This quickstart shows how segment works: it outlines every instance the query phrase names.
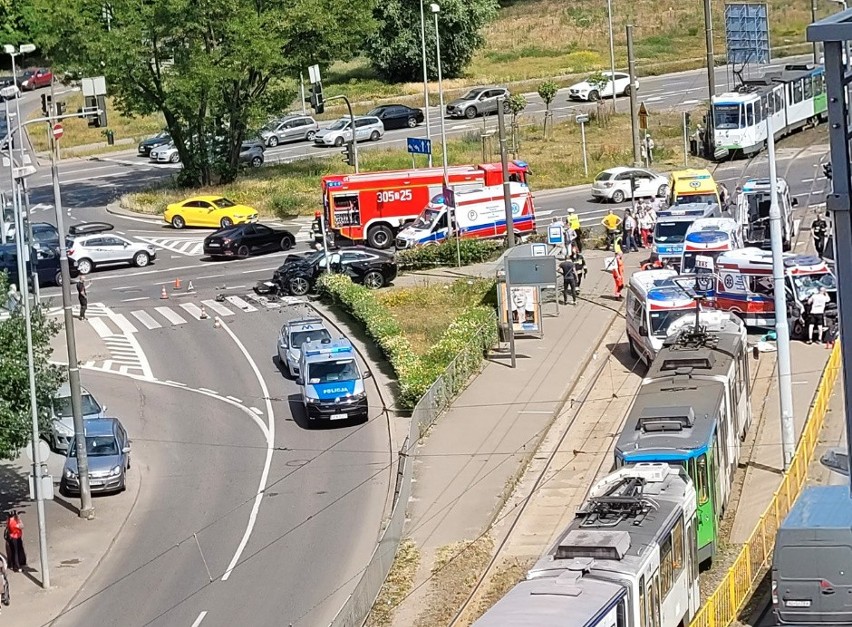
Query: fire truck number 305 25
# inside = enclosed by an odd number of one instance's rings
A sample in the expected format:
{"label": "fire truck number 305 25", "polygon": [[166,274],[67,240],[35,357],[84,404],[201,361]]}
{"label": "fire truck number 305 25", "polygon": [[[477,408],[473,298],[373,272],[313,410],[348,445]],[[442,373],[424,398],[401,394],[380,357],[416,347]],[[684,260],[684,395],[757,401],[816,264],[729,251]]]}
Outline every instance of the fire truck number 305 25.
{"label": "fire truck number 305 25", "polygon": [[377,192],[377,201],[381,203],[398,202],[406,202],[412,200],[412,191],[408,188],[403,190],[385,191]]}

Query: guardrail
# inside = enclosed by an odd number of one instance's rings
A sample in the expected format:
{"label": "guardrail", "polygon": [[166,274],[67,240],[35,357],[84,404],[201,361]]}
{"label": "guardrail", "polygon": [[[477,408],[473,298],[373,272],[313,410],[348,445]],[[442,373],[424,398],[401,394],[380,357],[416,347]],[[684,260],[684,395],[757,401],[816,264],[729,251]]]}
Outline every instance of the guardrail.
{"label": "guardrail", "polygon": [[824,370],[806,422],[789,469],[784,473],[783,478],[770,503],[724,578],[691,622],[689,627],[727,627],[735,620],[741,607],[751,596],[755,583],[765,568],[770,565],[777,530],[799,494],[807,479],[808,467],[813,458],[834,385],[840,371],[840,344],[836,343]]}
{"label": "guardrail", "polygon": [[465,386],[472,375],[479,370],[486,353],[496,342],[496,325],[492,327],[483,327],[468,344],[463,347],[412,410],[410,430],[399,452],[397,477],[391,514],[375,550],[358,583],[330,624],[330,627],[360,627],[367,617],[390,570],[403,535],[407,507],[411,491],[414,450],[422,436]]}

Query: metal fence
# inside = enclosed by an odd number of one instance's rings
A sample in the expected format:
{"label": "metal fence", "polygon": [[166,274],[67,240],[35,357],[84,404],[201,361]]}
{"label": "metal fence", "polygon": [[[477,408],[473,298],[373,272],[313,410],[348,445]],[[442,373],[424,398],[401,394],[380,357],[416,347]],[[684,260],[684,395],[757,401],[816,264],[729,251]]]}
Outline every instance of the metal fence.
{"label": "metal fence", "polygon": [[486,353],[497,341],[496,323],[482,328],[468,344],[463,347],[412,410],[410,430],[400,450],[395,493],[390,517],[373,554],[360,579],[342,607],[330,624],[330,627],[360,627],[365,621],[390,570],[403,535],[407,507],[411,491],[411,482],[418,441],[464,387],[472,375],[479,371]]}
{"label": "metal fence", "polygon": [[813,458],[832,392],[840,367],[840,344],[836,343],[824,370],[817,391],[790,467],[784,474],[782,480],[771,501],[748,540],[742,547],[736,559],[721,582],[691,622],[689,627],[727,627],[735,620],[740,609],[751,596],[755,584],[765,568],[770,566],[776,531],[791,508],[807,479],[808,467]]}

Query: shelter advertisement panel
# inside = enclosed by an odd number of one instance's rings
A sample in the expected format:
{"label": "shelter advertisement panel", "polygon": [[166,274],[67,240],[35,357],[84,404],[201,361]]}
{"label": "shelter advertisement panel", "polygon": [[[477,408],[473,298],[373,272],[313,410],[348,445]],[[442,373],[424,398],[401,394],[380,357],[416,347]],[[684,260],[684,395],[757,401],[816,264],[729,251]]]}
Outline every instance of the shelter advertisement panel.
{"label": "shelter advertisement panel", "polygon": [[540,291],[538,287],[532,286],[511,286],[511,295],[507,299],[506,287],[505,283],[500,285],[501,315],[501,321],[505,326],[507,322],[507,316],[511,315],[512,328],[516,334],[541,333],[541,314]]}

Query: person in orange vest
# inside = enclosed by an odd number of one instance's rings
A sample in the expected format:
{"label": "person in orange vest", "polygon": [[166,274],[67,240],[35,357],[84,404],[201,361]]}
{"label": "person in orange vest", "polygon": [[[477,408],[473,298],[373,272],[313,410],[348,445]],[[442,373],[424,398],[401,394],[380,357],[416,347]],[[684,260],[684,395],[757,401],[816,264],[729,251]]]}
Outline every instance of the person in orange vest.
{"label": "person in orange vest", "polygon": [[658,269],[663,268],[664,266],[657,253],[653,252],[648,259],[641,264],[640,268],[641,270]]}
{"label": "person in orange vest", "polygon": [[613,265],[612,273],[615,286],[615,290],[614,294],[617,299],[622,300],[622,291],[624,287],[624,269],[623,254],[619,252],[616,256],[616,261]]}

